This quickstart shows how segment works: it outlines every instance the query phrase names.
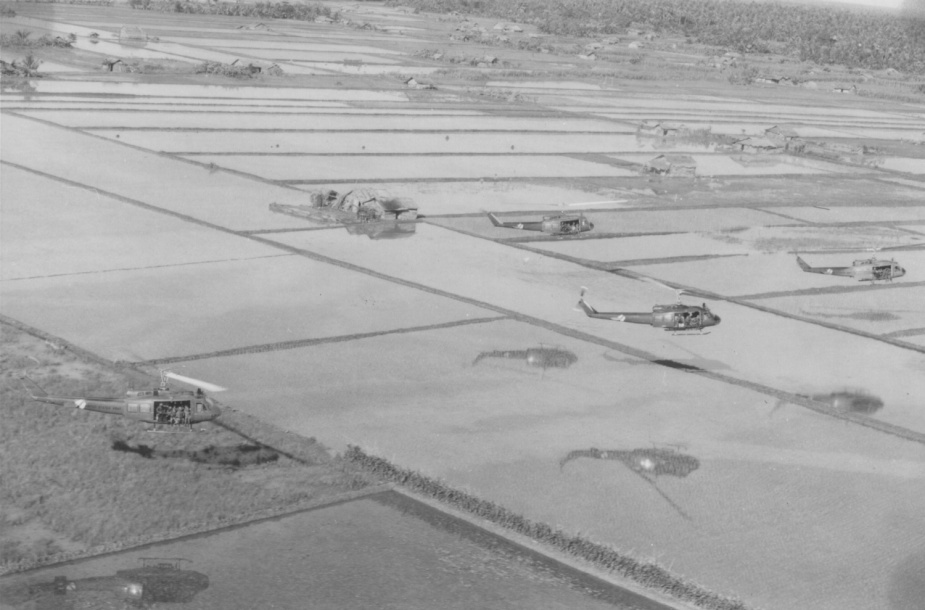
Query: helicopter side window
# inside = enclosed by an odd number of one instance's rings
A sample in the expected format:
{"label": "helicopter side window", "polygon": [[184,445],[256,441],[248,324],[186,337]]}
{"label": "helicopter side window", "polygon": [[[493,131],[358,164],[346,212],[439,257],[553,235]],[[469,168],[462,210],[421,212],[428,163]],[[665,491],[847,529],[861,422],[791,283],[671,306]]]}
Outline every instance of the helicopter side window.
{"label": "helicopter side window", "polygon": [[137,403],[128,403],[128,406],[127,411],[130,413],[138,413],[139,411],[140,405]]}
{"label": "helicopter side window", "polygon": [[196,412],[198,413],[202,413],[204,409],[204,403],[200,402],[197,401],[196,406]]}
{"label": "helicopter side window", "polygon": [[140,412],[143,413],[150,413],[151,411],[151,403],[141,403],[140,408]]}

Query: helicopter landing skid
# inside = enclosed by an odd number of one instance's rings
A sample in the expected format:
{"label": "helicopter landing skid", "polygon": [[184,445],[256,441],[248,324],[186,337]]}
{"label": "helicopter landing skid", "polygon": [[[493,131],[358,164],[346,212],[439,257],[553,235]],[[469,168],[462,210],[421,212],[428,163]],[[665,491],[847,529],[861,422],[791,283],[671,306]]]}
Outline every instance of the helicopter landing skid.
{"label": "helicopter landing skid", "polygon": [[672,336],[700,336],[707,335],[711,334],[710,331],[703,331],[702,329],[698,331],[692,329],[690,330],[672,331]]}
{"label": "helicopter landing skid", "polygon": [[155,424],[147,431],[159,433],[185,433],[198,431],[198,429],[194,429],[192,425],[182,424]]}

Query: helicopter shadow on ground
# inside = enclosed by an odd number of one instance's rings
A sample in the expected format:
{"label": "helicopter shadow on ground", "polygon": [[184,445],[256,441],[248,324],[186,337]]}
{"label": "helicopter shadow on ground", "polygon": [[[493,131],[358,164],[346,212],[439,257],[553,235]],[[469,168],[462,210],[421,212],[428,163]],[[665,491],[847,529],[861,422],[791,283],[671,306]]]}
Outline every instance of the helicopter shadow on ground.
{"label": "helicopter shadow on ground", "polygon": [[[862,390],[842,390],[824,394],[799,394],[799,396],[824,404],[836,412],[860,415],[872,415],[884,407],[883,400],[874,395]],[[772,414],[788,402],[780,399],[772,411]]]}
{"label": "helicopter shadow on ground", "polygon": [[639,448],[628,450],[603,450],[596,448],[573,450],[559,461],[560,470],[564,471],[566,464],[580,458],[620,462],[647,483],[683,518],[689,521],[693,519],[677,503],[658,487],[657,481],[658,477],[667,476],[685,478],[700,467],[699,459],[672,448],[654,448]]}
{"label": "helicopter shadow on ground", "polygon": [[209,577],[202,573],[184,568],[184,563],[191,560],[177,558],[141,558],[142,567],[119,570],[114,573],[71,580],[64,576],[56,576],[53,580],[24,583],[0,590],[0,599],[16,608],[28,608],[32,610],[66,610],[90,608],[94,610],[122,610],[128,608],[153,608],[162,603],[185,604],[192,602],[196,595],[210,586]]}
{"label": "helicopter shadow on ground", "polygon": [[523,360],[527,366],[544,369],[555,368],[563,369],[568,368],[578,361],[578,356],[572,352],[567,350],[542,346],[518,350],[502,350],[484,351],[478,354],[472,363],[473,367],[486,358]]}
{"label": "helicopter shadow on ground", "polygon": [[658,359],[648,360],[630,356],[625,356],[619,357],[605,351],[603,358],[608,361],[623,364],[634,366],[652,364],[685,371],[707,371],[730,370],[730,366],[722,361],[703,358],[697,356],[687,359]]}
{"label": "helicopter shadow on ground", "polygon": [[145,444],[139,443],[133,446],[123,440],[114,440],[112,446],[112,450],[136,454],[147,459],[169,459],[186,460],[196,463],[215,466],[238,468],[273,462],[279,460],[279,455],[276,451],[263,447],[246,443],[220,446],[210,445],[200,450],[186,450],[182,449],[168,450],[160,450]]}

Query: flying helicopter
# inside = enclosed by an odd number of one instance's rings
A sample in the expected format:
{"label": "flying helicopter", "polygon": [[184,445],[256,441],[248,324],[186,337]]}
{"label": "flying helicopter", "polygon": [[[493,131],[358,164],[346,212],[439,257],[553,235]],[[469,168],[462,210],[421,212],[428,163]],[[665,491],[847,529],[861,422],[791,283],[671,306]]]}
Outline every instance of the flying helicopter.
{"label": "flying helicopter", "polygon": [[712,312],[704,302],[701,306],[691,305],[686,305],[681,302],[681,295],[687,291],[680,289],[674,289],[651,278],[642,277],[641,279],[676,292],[678,296],[677,303],[665,305],[654,305],[651,312],[600,312],[585,301],[584,296],[587,289],[582,287],[578,304],[588,317],[640,324],[646,324],[672,332],[698,330],[702,335],[704,328],[718,325],[721,321],[720,317]]}
{"label": "flying helicopter", "polygon": [[853,277],[859,281],[867,281],[874,282],[878,280],[891,281],[896,278],[904,276],[907,271],[893,259],[889,260],[878,259],[874,257],[868,259],[854,260],[851,267],[812,267],[799,256],[795,259],[803,272],[840,276]]}
{"label": "flying helicopter", "polygon": [[488,216],[494,226],[521,230],[542,232],[552,235],[576,235],[582,232],[591,231],[595,225],[582,214],[561,214],[545,216],[541,221],[517,222],[502,222],[495,214],[488,212]]}
{"label": "flying helicopter", "polygon": [[[205,394],[203,388],[211,392],[220,392],[226,389],[216,385],[177,374],[170,371],[161,370],[159,388],[144,390],[128,390],[124,397],[107,396],[103,397],[50,396],[40,386],[26,376],[22,378],[23,385],[31,398],[36,401],[63,406],[73,406],[79,409],[123,416],[137,421],[153,424],[156,430],[159,425],[186,426],[190,429],[195,424],[213,420],[221,414],[221,410],[216,401]],[[196,391],[188,390],[174,390],[169,387],[169,378],[198,387]]]}

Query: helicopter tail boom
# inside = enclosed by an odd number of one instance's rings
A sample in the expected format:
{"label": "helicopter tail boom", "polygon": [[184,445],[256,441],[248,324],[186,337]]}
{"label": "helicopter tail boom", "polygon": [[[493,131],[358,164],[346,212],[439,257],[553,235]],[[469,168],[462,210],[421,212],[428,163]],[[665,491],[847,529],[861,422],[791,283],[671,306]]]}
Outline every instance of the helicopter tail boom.
{"label": "helicopter tail boom", "polygon": [[23,374],[20,379],[20,380],[24,388],[32,399],[37,400],[48,397],[48,393],[35,382]]}

